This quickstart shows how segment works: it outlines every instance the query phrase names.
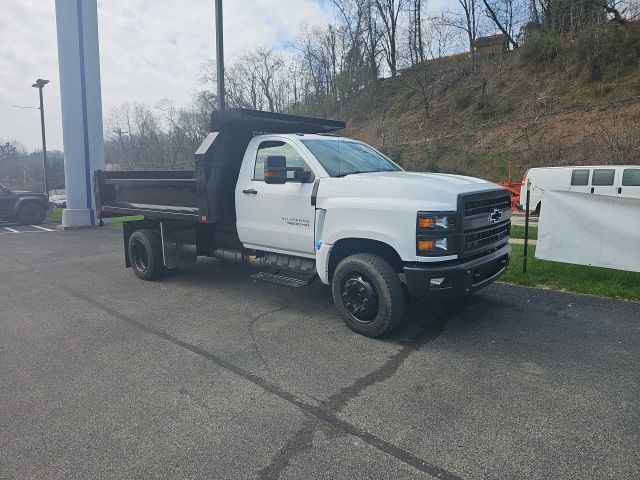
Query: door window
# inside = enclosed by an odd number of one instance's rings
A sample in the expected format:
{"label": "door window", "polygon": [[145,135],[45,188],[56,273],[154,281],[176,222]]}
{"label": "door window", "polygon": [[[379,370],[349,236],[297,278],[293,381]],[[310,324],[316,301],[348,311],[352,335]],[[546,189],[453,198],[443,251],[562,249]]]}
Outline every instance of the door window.
{"label": "door window", "polygon": [[594,169],[593,173],[592,182],[592,186],[611,186],[614,184],[615,170],[613,169]]}
{"label": "door window", "polygon": [[588,185],[589,178],[589,174],[590,170],[588,169],[577,169],[572,171],[571,180],[571,186],[584,186]]}
{"label": "door window", "polygon": [[[291,145],[282,141],[265,141],[260,143],[257,152],[253,180],[258,181],[264,181],[264,167],[267,156],[282,156],[286,157],[286,163],[287,167],[301,167],[306,171],[311,171],[296,149]],[[287,171],[287,179],[292,182],[299,181],[294,178],[295,171]]]}
{"label": "door window", "polygon": [[635,169],[625,169],[623,173],[622,186],[640,186],[640,167]]}

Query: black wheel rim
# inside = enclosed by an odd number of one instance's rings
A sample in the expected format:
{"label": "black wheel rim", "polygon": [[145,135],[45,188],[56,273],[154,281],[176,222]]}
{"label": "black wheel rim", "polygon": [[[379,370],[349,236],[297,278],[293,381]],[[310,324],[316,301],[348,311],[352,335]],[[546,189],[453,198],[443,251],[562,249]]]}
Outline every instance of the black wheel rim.
{"label": "black wheel rim", "polygon": [[34,207],[30,207],[26,209],[25,216],[27,220],[31,223],[38,219],[39,213],[39,211]]}
{"label": "black wheel rim", "polygon": [[343,304],[350,316],[356,321],[360,323],[371,323],[377,315],[379,310],[379,301],[378,294],[372,281],[365,275],[358,272],[354,272],[345,278],[342,284],[341,295]]}
{"label": "black wheel rim", "polygon": [[135,240],[132,246],[132,250],[133,262],[136,268],[140,271],[145,271],[148,266],[148,254],[146,249],[143,243],[139,240]]}

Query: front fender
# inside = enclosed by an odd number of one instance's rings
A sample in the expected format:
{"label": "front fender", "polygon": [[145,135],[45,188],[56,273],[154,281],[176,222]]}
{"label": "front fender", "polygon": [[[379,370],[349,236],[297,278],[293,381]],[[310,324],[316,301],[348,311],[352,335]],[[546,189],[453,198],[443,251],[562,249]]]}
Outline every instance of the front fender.
{"label": "front fender", "polygon": [[340,240],[350,238],[355,238],[373,240],[387,244],[395,250],[403,261],[416,261],[415,238],[416,208],[398,208],[400,205],[382,205],[377,202],[349,202],[345,204],[332,206],[326,210],[320,236],[316,241],[320,241],[324,244],[333,245]]}
{"label": "front fender", "polygon": [[360,239],[376,241],[387,245],[394,249],[403,261],[411,262],[416,261],[415,248],[415,229],[416,215],[413,209],[397,208],[398,205],[382,205],[378,203],[356,202],[339,202],[323,202],[326,209],[318,210],[316,217],[316,269],[319,277],[323,284],[329,284],[329,265],[332,248],[338,241],[348,239]]}
{"label": "front fender", "polygon": [[22,206],[28,203],[38,203],[46,209],[49,205],[40,198],[36,197],[25,197],[23,198],[18,198],[14,204],[11,213],[12,215],[16,215],[19,211]]}

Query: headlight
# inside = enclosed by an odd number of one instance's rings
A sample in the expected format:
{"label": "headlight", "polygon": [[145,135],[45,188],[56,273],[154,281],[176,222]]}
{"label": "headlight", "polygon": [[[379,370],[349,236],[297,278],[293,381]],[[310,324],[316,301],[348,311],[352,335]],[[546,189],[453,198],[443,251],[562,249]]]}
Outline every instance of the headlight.
{"label": "headlight", "polygon": [[417,249],[419,253],[444,253],[449,251],[449,246],[453,244],[453,239],[446,238],[430,239],[417,239]]}
{"label": "headlight", "polygon": [[422,217],[418,218],[418,228],[425,229],[439,228],[446,229],[448,228],[449,221],[447,216],[443,216],[439,217]]}
{"label": "headlight", "polygon": [[416,231],[416,247],[417,255],[424,256],[451,255],[456,253],[455,223],[456,217],[456,212],[418,212],[417,216]]}
{"label": "headlight", "polygon": [[455,227],[455,214],[431,214],[423,212],[419,212],[417,218],[417,230],[453,230]]}

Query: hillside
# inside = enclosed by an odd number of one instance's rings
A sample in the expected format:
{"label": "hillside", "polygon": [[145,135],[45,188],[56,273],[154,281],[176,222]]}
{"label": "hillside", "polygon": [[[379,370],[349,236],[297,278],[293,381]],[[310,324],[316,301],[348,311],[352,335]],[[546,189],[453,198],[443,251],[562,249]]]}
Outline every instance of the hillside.
{"label": "hillside", "polygon": [[530,166],[621,163],[640,165],[640,32],[612,26],[576,38],[564,39],[540,33],[529,37],[523,47],[513,52],[480,55],[477,72],[471,73],[468,55],[460,55],[428,61],[402,72],[399,76],[378,81],[347,101],[343,113],[349,124],[347,134],[376,146],[410,170],[462,173],[497,180],[508,180],[510,162],[513,179],[519,179]]}

